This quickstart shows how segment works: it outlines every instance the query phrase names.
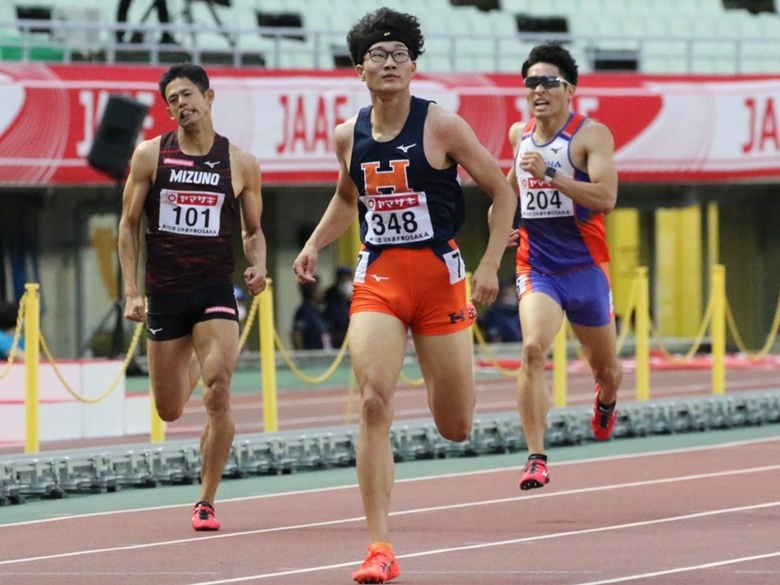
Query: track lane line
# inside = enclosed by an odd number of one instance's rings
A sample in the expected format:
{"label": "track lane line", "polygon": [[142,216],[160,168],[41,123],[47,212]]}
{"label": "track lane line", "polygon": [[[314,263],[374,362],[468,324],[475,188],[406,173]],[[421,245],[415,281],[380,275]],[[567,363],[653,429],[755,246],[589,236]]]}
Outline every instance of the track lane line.
{"label": "track lane line", "polygon": [[[780,470],[779,465],[739,469],[671,478],[658,479],[545,493],[534,495],[520,495],[513,497],[421,508],[391,512],[390,517],[396,517],[516,502],[524,500],[559,497],[670,483],[695,480]],[[120,552],[190,543],[202,543],[205,539],[214,540],[339,525],[364,521],[364,515],[347,518],[223,534],[219,534],[137,544],[18,558],[0,561],[0,566],[56,559],[71,558],[96,554]],[[607,527],[602,527],[549,535],[543,535],[494,543],[483,543],[456,548],[451,550],[468,550],[513,543],[527,542],[569,535],[585,534],[624,527],[642,526],[669,521],[669,519],[658,519]],[[780,505],[779,501],[775,502],[691,514],[672,518],[678,520],[751,509],[757,509]],[[409,558],[433,553],[428,552],[416,554],[404,555]]]}
{"label": "track lane line", "polygon": [[616,583],[620,583],[655,577],[675,574],[724,566],[740,563],[766,559],[776,557],[780,557],[780,551],[776,552],[737,558],[697,565],[693,565],[685,567],[680,567],[673,569],[633,575],[583,583],[575,584],[578,585],[606,585]]}
{"label": "track lane line", "polygon": [[[723,509],[637,522],[528,537],[440,549],[435,549],[406,554],[396,555],[397,559],[404,559],[424,557],[448,553],[482,549],[547,540],[641,527],[708,517],[719,515],[767,508],[771,507],[780,506],[780,501],[776,501],[762,504]],[[264,573],[248,576],[193,583],[189,585],[223,585],[227,584],[261,580],[276,577],[307,574],[318,571],[342,568],[358,565],[363,559],[350,562],[269,573]],[[627,579],[612,580],[584,583],[579,585],[598,585],[638,579],[644,576],[633,576]],[[767,558],[774,556],[780,556],[780,553],[771,553],[767,555],[755,555],[754,559]],[[694,569],[682,568],[678,570],[669,570],[668,573],[679,572]],[[724,564],[738,561],[720,561]],[[660,576],[667,572],[657,572]],[[710,565],[716,566],[717,562]],[[645,576],[653,576],[649,573]]]}

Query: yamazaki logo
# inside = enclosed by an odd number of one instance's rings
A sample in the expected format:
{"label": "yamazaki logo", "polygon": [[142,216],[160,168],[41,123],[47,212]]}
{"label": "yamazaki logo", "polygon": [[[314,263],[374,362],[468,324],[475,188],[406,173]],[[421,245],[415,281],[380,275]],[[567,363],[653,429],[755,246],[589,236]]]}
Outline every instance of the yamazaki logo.
{"label": "yamazaki logo", "polygon": [[205,194],[196,192],[171,192],[166,195],[167,200],[170,204],[179,205],[194,206],[192,205],[211,207],[215,206],[219,201],[219,197],[216,195]]}
{"label": "yamazaki logo", "polygon": [[418,194],[414,193],[396,196],[387,196],[380,198],[371,198],[366,201],[366,205],[369,210],[378,212],[387,211],[395,211],[417,207],[420,203],[420,198]]}

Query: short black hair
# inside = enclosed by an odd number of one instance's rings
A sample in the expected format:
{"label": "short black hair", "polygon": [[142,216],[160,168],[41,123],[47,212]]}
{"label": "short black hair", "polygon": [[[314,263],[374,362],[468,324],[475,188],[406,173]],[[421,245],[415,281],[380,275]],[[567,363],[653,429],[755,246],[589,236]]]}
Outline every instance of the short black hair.
{"label": "short black hair", "polygon": [[351,28],[346,37],[350,57],[354,65],[361,64],[366,51],[374,44],[383,40],[396,40],[405,44],[413,61],[417,59],[424,51],[424,40],[418,19],[413,15],[396,11],[386,7],[382,7],[371,13],[367,13]]}
{"label": "short black hair", "polygon": [[522,69],[522,75],[524,79],[527,75],[528,69],[533,65],[541,62],[551,64],[557,66],[561,73],[564,79],[573,85],[577,85],[578,79],[578,67],[574,59],[566,48],[562,46],[560,42],[556,41],[553,41],[538,45],[532,48],[527,59],[523,64]]}
{"label": "short black hair", "polygon": [[167,87],[174,79],[181,78],[186,78],[196,85],[203,94],[209,89],[210,85],[209,78],[205,70],[200,66],[190,63],[180,63],[172,66],[162,75],[159,81],[159,86],[160,92],[164,100],[167,101],[166,91]]}

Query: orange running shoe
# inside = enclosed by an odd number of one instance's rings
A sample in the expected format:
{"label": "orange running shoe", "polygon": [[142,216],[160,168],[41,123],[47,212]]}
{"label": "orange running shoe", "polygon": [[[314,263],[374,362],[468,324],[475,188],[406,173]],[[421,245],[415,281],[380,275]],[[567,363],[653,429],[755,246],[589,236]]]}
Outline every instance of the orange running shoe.
{"label": "orange running shoe", "polygon": [[205,501],[201,501],[195,504],[192,515],[192,526],[195,531],[214,531],[219,530],[221,525],[215,517],[214,506],[210,503]]}
{"label": "orange running shoe", "polygon": [[591,425],[594,436],[597,440],[604,441],[609,439],[615,426],[618,412],[616,406],[616,402],[609,408],[605,410],[599,403],[599,398],[600,386],[596,383],[595,390],[595,394],[593,410],[591,418]]}
{"label": "orange running shoe", "polygon": [[384,583],[400,575],[400,568],[392,550],[378,547],[373,545],[368,547],[368,554],[360,569],[352,575],[353,580],[362,584],[375,584]]}

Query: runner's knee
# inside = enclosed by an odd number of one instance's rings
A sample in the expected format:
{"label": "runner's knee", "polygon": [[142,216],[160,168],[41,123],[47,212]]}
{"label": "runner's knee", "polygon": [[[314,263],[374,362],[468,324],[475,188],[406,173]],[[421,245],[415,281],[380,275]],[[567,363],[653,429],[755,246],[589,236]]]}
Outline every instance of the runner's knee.
{"label": "runner's knee", "polygon": [[184,404],[171,401],[165,401],[155,400],[155,404],[158,414],[163,421],[168,422],[173,422],[179,419],[183,413],[184,408]]}
{"label": "runner's knee", "polygon": [[228,388],[211,386],[204,388],[203,396],[203,400],[206,411],[210,416],[221,416],[227,414],[230,409],[230,393]]}
{"label": "runner's knee", "polygon": [[622,366],[618,360],[615,361],[602,367],[595,366],[592,368],[595,380],[603,388],[614,388],[616,389],[622,384],[623,372]]}
{"label": "runner's knee", "polygon": [[538,343],[533,341],[523,342],[522,355],[522,363],[524,368],[531,369],[541,370],[544,368],[546,361],[547,348],[543,347]]}
{"label": "runner's knee", "polygon": [[472,426],[472,416],[467,418],[452,419],[444,421],[436,421],[437,429],[442,437],[453,442],[463,442],[469,437]]}
{"label": "runner's knee", "polygon": [[364,425],[371,427],[390,427],[393,417],[392,404],[377,394],[372,393],[364,395],[361,405],[361,420]]}

